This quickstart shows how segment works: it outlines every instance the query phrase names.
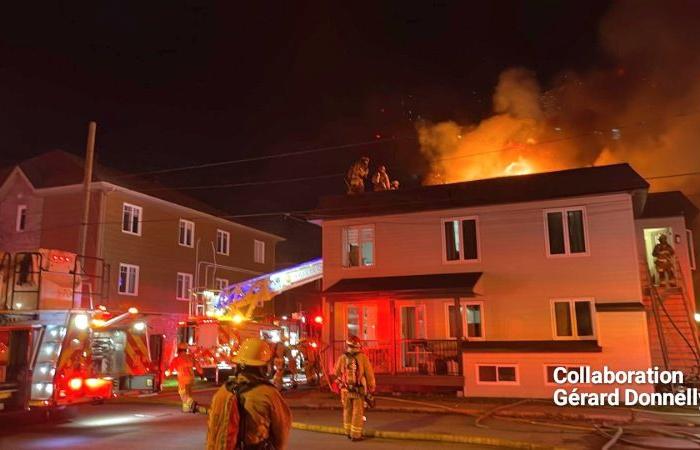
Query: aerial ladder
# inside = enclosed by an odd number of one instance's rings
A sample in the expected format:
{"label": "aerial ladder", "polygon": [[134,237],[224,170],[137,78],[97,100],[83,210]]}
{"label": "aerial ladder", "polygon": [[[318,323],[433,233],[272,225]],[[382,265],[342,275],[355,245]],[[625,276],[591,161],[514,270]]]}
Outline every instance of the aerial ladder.
{"label": "aerial ladder", "polygon": [[323,265],[322,258],[317,258],[291,267],[276,271],[230,285],[223,289],[218,296],[213,297],[208,304],[208,311],[212,311],[213,317],[228,318],[242,317],[246,320],[251,319],[255,308],[272,299],[276,296],[284,292],[317,280],[321,279],[323,275]]}

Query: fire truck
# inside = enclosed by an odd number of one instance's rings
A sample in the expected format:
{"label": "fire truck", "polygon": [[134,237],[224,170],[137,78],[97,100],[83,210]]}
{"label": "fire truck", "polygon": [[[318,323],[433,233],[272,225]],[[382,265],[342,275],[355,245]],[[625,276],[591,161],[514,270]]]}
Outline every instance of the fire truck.
{"label": "fire truck", "polygon": [[49,410],[58,407],[108,398],[124,390],[153,390],[156,386],[149,346],[147,318],[134,309],[121,313],[114,313],[94,304],[96,299],[102,300],[106,291],[108,268],[102,260],[53,249],[41,249],[31,252],[3,253],[0,262],[0,345],[0,413],[33,409]]}
{"label": "fire truck", "polygon": [[235,354],[241,341],[249,337],[259,337],[273,343],[285,342],[296,341],[296,336],[290,336],[289,326],[276,320],[266,323],[252,319],[255,309],[285,291],[321,279],[323,271],[322,259],[318,258],[295,266],[266,274],[230,285],[219,291],[203,290],[195,295],[194,314],[186,321],[181,322],[177,341],[186,343],[209,377],[220,380],[224,374],[232,369],[231,359]]}

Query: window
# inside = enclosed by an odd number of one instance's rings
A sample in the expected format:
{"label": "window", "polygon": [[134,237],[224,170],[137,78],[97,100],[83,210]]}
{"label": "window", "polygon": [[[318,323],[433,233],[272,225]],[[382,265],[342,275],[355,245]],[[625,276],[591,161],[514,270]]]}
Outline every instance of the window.
{"label": "window", "polygon": [[139,266],[121,263],[119,267],[118,292],[123,295],[130,295],[134,296],[138,295],[139,271]]}
{"label": "window", "polygon": [[686,229],[687,244],[689,255],[689,262],[691,270],[696,270],[696,261],[694,247],[694,242],[692,230]]}
{"label": "window", "polygon": [[254,262],[257,263],[261,263],[261,264],[265,263],[265,242],[257,240],[254,240]]}
{"label": "window", "polygon": [[181,300],[189,300],[191,292],[192,286],[192,274],[186,273],[177,273],[176,299]]}
{"label": "window", "polygon": [[580,208],[568,208],[545,211],[545,218],[547,249],[548,256],[565,255],[584,255],[588,253],[586,220],[585,209]]}
{"label": "window", "polygon": [[229,279],[217,278],[215,280],[215,286],[217,290],[221,291],[225,289],[229,284]]}
{"label": "window", "polygon": [[346,338],[350,336],[356,336],[365,341],[371,341],[376,340],[377,312],[377,306],[371,305],[347,305],[346,310]]}
{"label": "window", "polygon": [[141,235],[142,213],[142,208],[137,206],[126,203],[124,203],[123,206],[122,231],[125,233],[137,235]]}
{"label": "window", "polygon": [[569,339],[590,338],[594,337],[594,329],[592,307],[593,309],[593,302],[589,300],[554,300],[552,303],[552,310],[554,325],[554,337],[561,339]]}
{"label": "window", "polygon": [[225,255],[229,255],[230,233],[223,230],[217,229],[216,244],[216,252]]}
{"label": "window", "polygon": [[[460,306],[460,313],[459,317],[461,320],[463,333],[463,337],[471,339],[479,339],[484,337],[483,330],[483,306],[481,302],[469,302]],[[457,338],[457,316],[455,314],[455,304],[447,304],[448,328],[448,337],[453,338]]]}
{"label": "window", "polygon": [[517,366],[513,365],[477,365],[477,384],[517,384],[519,383]]}
{"label": "window", "polygon": [[194,222],[184,219],[180,219],[179,224],[179,236],[178,240],[180,246],[193,247],[194,237]]}
{"label": "window", "polygon": [[444,251],[444,259],[446,262],[469,261],[479,261],[479,250],[478,227],[477,218],[473,218],[468,218],[448,219],[443,221]]}
{"label": "window", "polygon": [[569,371],[574,371],[578,370],[581,366],[570,366],[564,365],[558,364],[560,365],[545,365],[545,383],[551,385],[560,384],[555,382],[554,373],[555,369],[559,368],[563,368],[565,369],[563,373],[559,373],[558,376],[560,379]]}
{"label": "window", "polygon": [[371,225],[365,225],[363,226],[357,226],[347,227],[343,229],[343,267],[353,267],[374,266],[374,227]]}
{"label": "window", "polygon": [[27,205],[20,205],[17,207],[16,226],[16,231],[21,232],[26,231],[27,219]]}

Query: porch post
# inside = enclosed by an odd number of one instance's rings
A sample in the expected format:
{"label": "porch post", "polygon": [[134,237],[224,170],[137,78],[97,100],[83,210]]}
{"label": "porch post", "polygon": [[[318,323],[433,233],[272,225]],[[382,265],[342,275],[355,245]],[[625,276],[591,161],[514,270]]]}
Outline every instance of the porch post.
{"label": "porch post", "polygon": [[455,322],[455,326],[457,349],[456,353],[459,373],[463,375],[462,347],[462,343],[464,338],[464,331],[462,325],[461,303],[459,295],[454,298],[455,309],[457,317],[453,319]]}
{"label": "porch post", "polygon": [[390,315],[392,326],[392,335],[390,343],[390,356],[391,360],[390,369],[390,373],[394,375],[396,374],[397,360],[397,343],[396,320],[396,308],[394,299],[390,299],[389,302]]}

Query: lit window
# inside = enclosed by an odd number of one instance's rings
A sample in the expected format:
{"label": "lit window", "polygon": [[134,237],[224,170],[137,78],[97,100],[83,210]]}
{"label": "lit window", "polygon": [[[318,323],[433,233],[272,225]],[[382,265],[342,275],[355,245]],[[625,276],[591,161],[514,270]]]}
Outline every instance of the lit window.
{"label": "lit window", "polygon": [[254,240],[254,262],[263,264],[265,261],[265,242],[257,240]]}
{"label": "lit window", "polygon": [[593,302],[588,300],[556,300],[552,302],[552,311],[554,323],[554,336],[561,339],[581,339],[594,337],[593,310]]}
{"label": "lit window", "polygon": [[518,373],[517,366],[513,365],[477,365],[477,376],[478,383],[487,384],[518,384]]}
{"label": "lit window", "polygon": [[119,267],[118,292],[123,295],[138,295],[139,271],[139,266],[135,265],[121,263]]}
{"label": "lit window", "polygon": [[561,255],[584,254],[588,252],[586,225],[586,216],[583,208],[565,208],[563,209],[549,210],[545,211],[545,218],[547,245],[547,251],[549,256]]}
{"label": "lit window", "polygon": [[180,219],[179,224],[179,245],[189,247],[193,247],[194,237],[194,222],[184,219]]}
{"label": "lit window", "polygon": [[446,262],[461,261],[477,261],[479,257],[478,226],[477,218],[459,218],[457,219],[450,219],[443,221],[444,245],[444,257]]}
{"label": "lit window", "polygon": [[16,231],[21,232],[25,231],[27,224],[27,205],[20,205],[17,207],[16,226]]}
{"label": "lit window", "polygon": [[125,233],[137,235],[141,235],[142,213],[142,208],[137,206],[126,203],[123,204],[122,231]]}
{"label": "lit window", "polygon": [[374,266],[374,227],[370,225],[364,226],[357,226],[347,227],[343,229],[343,267],[351,267]]}
{"label": "lit window", "polygon": [[191,292],[192,286],[192,274],[184,273],[177,273],[176,298],[179,300],[189,300]]}
{"label": "lit window", "polygon": [[228,255],[229,253],[230,233],[223,230],[217,229],[216,244],[216,250],[218,254]]}
{"label": "lit window", "polygon": [[229,279],[217,278],[215,280],[215,285],[216,289],[220,291],[225,289],[229,284]]}

